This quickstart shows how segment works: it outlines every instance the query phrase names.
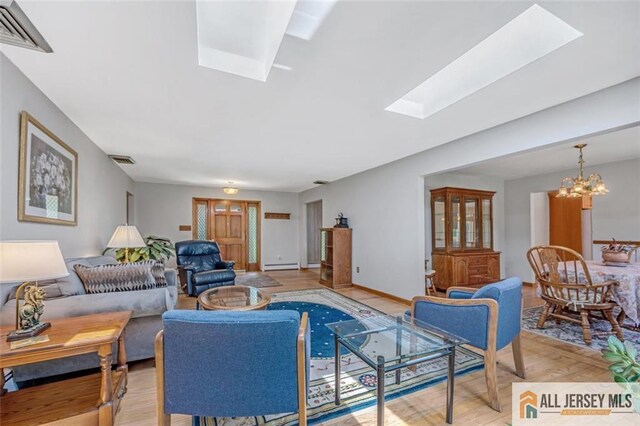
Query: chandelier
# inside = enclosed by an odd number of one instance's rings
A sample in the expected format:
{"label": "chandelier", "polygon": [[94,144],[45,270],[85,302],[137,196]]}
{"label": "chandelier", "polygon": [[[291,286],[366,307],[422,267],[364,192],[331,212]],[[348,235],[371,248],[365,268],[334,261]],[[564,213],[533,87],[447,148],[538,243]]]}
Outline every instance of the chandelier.
{"label": "chandelier", "polygon": [[239,191],[240,190],[236,187],[232,186],[233,184],[233,182],[229,181],[229,185],[224,187],[223,186],[223,191],[225,194],[232,195],[236,195]]}
{"label": "chandelier", "polygon": [[573,147],[580,151],[579,158],[579,172],[578,176],[574,178],[568,177],[563,178],[556,197],[579,197],[605,194],[609,192],[604,183],[600,174],[596,173],[592,173],[585,179],[583,175],[583,166],[585,162],[583,158],[583,148],[587,146],[587,144],[578,144]]}

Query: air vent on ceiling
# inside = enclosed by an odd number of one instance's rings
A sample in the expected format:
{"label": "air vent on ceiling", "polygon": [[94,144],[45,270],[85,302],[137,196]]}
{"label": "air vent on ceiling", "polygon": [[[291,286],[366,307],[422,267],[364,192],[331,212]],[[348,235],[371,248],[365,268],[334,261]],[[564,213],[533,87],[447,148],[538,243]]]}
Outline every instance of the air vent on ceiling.
{"label": "air vent on ceiling", "polygon": [[322,180],[317,180],[312,183],[319,185],[324,185],[329,183],[328,181]]}
{"label": "air vent on ceiling", "polygon": [[135,164],[135,162],[130,156],[118,155],[109,155],[109,159],[110,158],[114,161],[119,164],[126,164],[130,165]]}
{"label": "air vent on ceiling", "polygon": [[50,46],[18,5],[15,0],[0,0],[0,42],[30,49],[37,50],[49,53],[54,52]]}

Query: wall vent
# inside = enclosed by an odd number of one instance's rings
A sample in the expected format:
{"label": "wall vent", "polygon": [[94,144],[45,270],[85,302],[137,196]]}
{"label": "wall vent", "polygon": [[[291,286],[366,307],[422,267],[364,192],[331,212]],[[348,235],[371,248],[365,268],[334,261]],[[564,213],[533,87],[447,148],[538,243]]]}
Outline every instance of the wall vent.
{"label": "wall vent", "polygon": [[109,159],[110,158],[114,161],[119,164],[125,164],[130,165],[135,164],[135,162],[130,156],[118,155],[109,155]]}
{"label": "wall vent", "polygon": [[324,185],[329,183],[328,181],[322,180],[317,180],[312,183],[319,185]]}
{"label": "wall vent", "polygon": [[15,0],[0,0],[0,42],[17,46],[49,53],[53,52],[53,50],[29,19],[20,8]]}

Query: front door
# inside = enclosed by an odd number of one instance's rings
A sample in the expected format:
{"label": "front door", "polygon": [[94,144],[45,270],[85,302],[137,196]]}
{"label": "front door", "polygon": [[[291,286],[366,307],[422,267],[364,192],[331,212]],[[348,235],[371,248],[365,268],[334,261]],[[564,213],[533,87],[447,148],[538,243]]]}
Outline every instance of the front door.
{"label": "front door", "polygon": [[222,258],[227,261],[235,261],[235,269],[246,270],[246,243],[245,239],[246,229],[246,203],[227,200],[215,200],[211,211],[212,219],[210,222],[212,228],[210,233],[212,237],[220,246]]}
{"label": "front door", "polygon": [[226,261],[235,261],[235,270],[260,271],[259,224],[259,202],[234,200],[214,199],[193,199],[193,235],[195,239],[204,239],[216,241],[220,247],[222,259]]}

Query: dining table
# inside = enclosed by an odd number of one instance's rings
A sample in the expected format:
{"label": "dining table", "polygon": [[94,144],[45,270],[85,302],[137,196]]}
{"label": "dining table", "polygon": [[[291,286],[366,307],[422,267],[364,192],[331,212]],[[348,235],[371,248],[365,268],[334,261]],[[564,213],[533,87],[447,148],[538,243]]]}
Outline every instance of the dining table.
{"label": "dining table", "polygon": [[[640,327],[640,262],[622,263],[610,264],[612,263],[606,263],[601,260],[588,260],[586,263],[589,273],[594,284],[601,283],[608,281],[616,281],[618,284],[612,287],[611,294],[613,299],[620,307],[624,315],[617,317],[620,319],[626,318],[631,321],[635,327]],[[578,275],[578,281],[584,283],[588,281],[581,270]],[[567,270],[573,273],[573,267],[572,263],[567,263]]]}

